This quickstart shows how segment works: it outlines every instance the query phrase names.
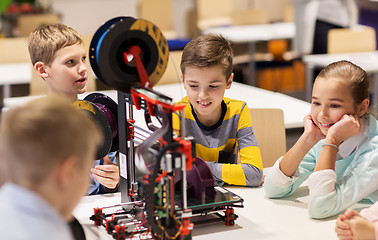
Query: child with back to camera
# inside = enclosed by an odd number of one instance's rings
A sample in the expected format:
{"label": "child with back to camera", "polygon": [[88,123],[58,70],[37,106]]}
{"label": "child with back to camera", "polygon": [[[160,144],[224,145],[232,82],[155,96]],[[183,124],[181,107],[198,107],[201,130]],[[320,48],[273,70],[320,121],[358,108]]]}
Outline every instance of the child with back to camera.
{"label": "child with back to camera", "polygon": [[367,112],[369,105],[369,88],[370,76],[361,68],[348,61],[339,61],[329,65],[321,71],[314,82],[310,114],[304,118],[304,131],[296,143],[284,156],[279,159],[266,175],[264,187],[266,194],[269,198],[281,198],[292,194],[308,178],[309,196],[308,210],[311,218],[324,218],[338,214],[360,200],[365,199],[375,202],[378,198],[377,184],[375,180],[378,176],[378,135],[377,120]]}
{"label": "child with back to camera", "polygon": [[[185,113],[185,123],[186,135],[195,137],[196,143],[196,156],[205,160],[209,166],[216,181],[220,185],[224,183],[235,185],[252,186],[258,186],[262,183],[263,169],[260,151],[253,130],[249,109],[245,102],[224,97],[225,90],[230,89],[233,80],[232,65],[233,52],[229,42],[221,36],[209,34],[211,35],[201,36],[191,41],[184,49],[181,62],[182,79],[187,96],[179,102],[186,104]],[[180,122],[181,114],[177,112],[173,116],[173,127],[178,133],[181,127]],[[236,163],[238,152],[240,153],[240,164]]]}
{"label": "child with back to camera", "polygon": [[76,205],[87,191],[90,180],[88,173],[93,163],[97,147],[101,141],[100,131],[96,125],[85,112],[74,108],[70,101],[60,96],[55,95],[36,99],[23,106],[15,107],[5,112],[0,125],[0,148],[2,160],[2,166],[7,174],[7,181],[0,189],[0,199],[3,216],[0,220],[0,239],[27,240],[41,239],[73,240],[74,236],[67,222],[72,219],[72,212]]}
{"label": "child with back to camera", "polygon": [[[78,99],[78,94],[84,93],[86,89],[87,74],[86,61],[86,52],[84,47],[82,38],[77,31],[63,24],[59,23],[39,27],[32,32],[29,37],[28,46],[30,56],[34,69],[41,78],[46,82],[48,90],[48,94],[58,94],[66,97],[73,102]],[[119,184],[119,170],[116,164],[116,152],[110,152],[105,158],[94,161],[94,165],[91,170],[92,174],[92,182],[88,194],[97,194],[117,191]]]}

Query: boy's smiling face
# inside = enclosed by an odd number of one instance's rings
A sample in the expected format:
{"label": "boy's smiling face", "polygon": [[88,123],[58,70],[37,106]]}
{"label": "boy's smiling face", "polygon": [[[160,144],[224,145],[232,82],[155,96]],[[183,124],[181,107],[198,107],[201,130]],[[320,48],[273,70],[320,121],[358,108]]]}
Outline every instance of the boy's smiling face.
{"label": "boy's smiling face", "polygon": [[187,66],[185,70],[185,73],[183,77],[184,87],[186,91],[189,101],[192,105],[201,123],[207,126],[210,126],[216,123],[219,119],[221,115],[221,103],[224,96],[225,90],[230,88],[233,80],[233,74],[231,74],[230,78],[226,80],[223,70],[221,66],[216,66],[201,68]]}
{"label": "boy's smiling face", "polygon": [[86,89],[87,74],[86,59],[86,54],[84,46],[81,44],[77,44],[69,46],[60,49],[56,52],[53,60],[50,65],[45,65],[45,71],[47,75],[45,79],[48,86],[49,93],[54,93],[66,95],[74,100],[76,100],[78,94],[84,93]]}

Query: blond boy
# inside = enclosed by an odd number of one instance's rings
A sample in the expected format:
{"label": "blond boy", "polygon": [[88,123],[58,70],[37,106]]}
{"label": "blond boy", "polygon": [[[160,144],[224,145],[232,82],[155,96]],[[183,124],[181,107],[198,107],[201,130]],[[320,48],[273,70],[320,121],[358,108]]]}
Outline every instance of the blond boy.
{"label": "blond boy", "polygon": [[[86,89],[87,78],[86,57],[86,52],[84,47],[82,38],[77,31],[63,24],[59,23],[39,27],[30,34],[28,44],[29,51],[31,60],[35,70],[39,76],[45,80],[48,90],[48,94],[58,94],[64,96],[73,102],[78,99],[78,94],[84,93]],[[117,191],[119,183],[119,170],[116,164],[116,152],[111,152],[105,158],[94,161],[94,166],[91,170],[92,174],[92,182],[87,194],[97,194]]]}
{"label": "blond boy", "polygon": [[7,175],[7,181],[0,189],[0,198],[3,216],[0,221],[0,239],[74,239],[67,223],[72,217],[72,211],[83,195],[86,193],[90,179],[88,175],[88,171],[92,165],[96,150],[101,138],[99,129],[84,111],[76,110],[67,99],[53,95],[34,100],[23,106],[12,108],[4,114],[0,127],[0,148],[3,166]]}

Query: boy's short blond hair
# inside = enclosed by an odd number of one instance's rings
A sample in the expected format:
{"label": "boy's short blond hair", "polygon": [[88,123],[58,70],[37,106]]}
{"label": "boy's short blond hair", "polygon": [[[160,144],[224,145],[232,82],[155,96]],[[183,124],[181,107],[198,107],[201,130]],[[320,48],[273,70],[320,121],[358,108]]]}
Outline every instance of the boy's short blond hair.
{"label": "boy's short blond hair", "polygon": [[48,65],[52,63],[56,52],[62,48],[73,45],[78,44],[83,44],[83,41],[80,35],[76,30],[61,23],[56,24],[44,25],[38,28],[31,32],[28,40],[28,48],[32,64],[34,65],[36,62],[40,61]]}
{"label": "boy's short blond hair", "polygon": [[181,63],[180,67],[183,75],[185,75],[185,71],[186,67],[204,68],[221,65],[227,81],[232,74],[233,68],[233,51],[230,42],[226,39],[220,35],[212,34],[206,34],[198,37],[190,41],[186,46],[183,51]]}
{"label": "boy's short blond hair", "polygon": [[[15,107],[5,112],[0,125],[0,149],[3,159],[2,163],[6,174],[6,179],[19,184],[27,182],[28,184],[35,185],[42,183],[48,176],[52,170],[68,157],[76,157],[80,160],[84,160],[88,153],[97,147],[101,139],[99,128],[86,112],[75,108],[69,100],[57,95],[50,95],[32,101],[23,106]],[[84,164],[80,163],[78,167],[84,166]]]}

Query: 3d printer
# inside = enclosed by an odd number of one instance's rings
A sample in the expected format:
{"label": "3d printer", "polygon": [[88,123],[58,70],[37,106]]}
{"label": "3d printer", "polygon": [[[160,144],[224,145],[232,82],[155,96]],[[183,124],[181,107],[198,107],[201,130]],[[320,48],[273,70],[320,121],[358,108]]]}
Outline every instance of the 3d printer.
{"label": "3d printer", "polygon": [[[184,130],[180,136],[175,136],[172,127],[172,113],[176,111],[182,111],[183,105],[174,104],[171,98],[152,89],[162,76],[168,64],[169,52],[167,41],[159,29],[149,21],[130,17],[118,17],[108,21],[97,30],[91,42],[89,58],[92,68],[99,80],[118,91],[117,128],[117,134],[111,134],[110,141],[117,141],[119,146],[119,160],[122,203],[118,205],[94,209],[94,213],[91,218],[96,225],[103,225],[108,233],[112,235],[114,239],[122,239],[131,238],[137,233],[141,239],[190,239],[193,226],[191,219],[195,217],[216,214],[228,225],[233,225],[237,216],[234,212],[233,207],[243,207],[243,199],[222,187],[214,187],[214,181],[209,169],[203,160],[195,157],[195,139],[186,136]],[[133,115],[135,110],[144,112],[146,127],[141,127],[141,123],[135,122]]]}

